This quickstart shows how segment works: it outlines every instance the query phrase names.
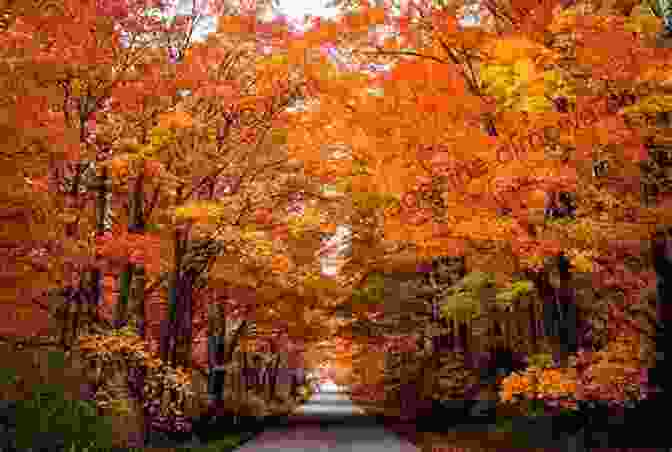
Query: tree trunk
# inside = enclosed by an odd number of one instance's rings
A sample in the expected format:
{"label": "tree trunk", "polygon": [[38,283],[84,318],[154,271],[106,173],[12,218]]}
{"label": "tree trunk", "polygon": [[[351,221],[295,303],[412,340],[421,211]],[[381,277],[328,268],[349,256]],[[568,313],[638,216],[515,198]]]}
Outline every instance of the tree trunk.
{"label": "tree trunk", "polygon": [[192,302],[194,289],[193,287],[196,277],[195,271],[190,269],[180,278],[175,323],[177,327],[175,333],[175,347],[174,351],[175,361],[175,365],[187,368],[191,367],[192,329]]}
{"label": "tree trunk", "polygon": [[671,307],[672,279],[672,254],[668,234],[663,230],[659,229],[653,237],[653,257],[657,280],[657,286],[656,312],[657,322],[655,347],[656,353],[656,364],[650,372],[650,384],[661,389],[665,401],[669,396],[669,372],[662,361],[665,353],[669,354],[667,344],[669,340],[669,330],[672,317]]}
{"label": "tree trunk", "polygon": [[275,399],[276,395],[277,381],[279,368],[281,360],[281,354],[278,352],[275,362],[272,373],[270,376],[269,387],[269,399],[271,400]]}
{"label": "tree trunk", "polygon": [[557,293],[558,309],[560,316],[560,323],[558,331],[558,339],[560,343],[560,365],[567,368],[569,354],[577,351],[577,311],[573,291],[571,285],[571,273],[569,269],[570,265],[569,260],[562,252],[558,257],[558,266],[560,278],[560,284]]}
{"label": "tree trunk", "polygon": [[248,363],[248,354],[245,350],[242,354],[242,364],[244,379],[244,388],[246,394],[249,391],[250,387],[250,371]]}
{"label": "tree trunk", "polygon": [[183,239],[183,232],[182,228],[178,226],[175,230],[173,236],[174,260],[175,260],[169,287],[168,306],[168,318],[163,322],[165,326],[162,331],[161,344],[161,359],[165,362],[170,362],[175,363],[177,358],[174,344],[176,341],[176,335],[178,328],[178,303],[181,297],[180,294],[182,270],[182,263],[185,252],[185,244],[186,240]]}
{"label": "tree trunk", "polygon": [[129,289],[129,309],[128,313],[130,321],[134,325],[139,336],[145,338],[145,301],[144,297],[145,291],[145,270],[143,265],[133,265],[133,272]]}
{"label": "tree trunk", "polygon": [[129,263],[128,262],[119,277],[119,296],[115,307],[114,328],[122,328],[127,322],[128,304],[130,281],[133,270],[133,264]]}
{"label": "tree trunk", "polygon": [[290,389],[290,393],[289,394],[291,399],[294,399],[298,396],[299,378],[296,370],[291,373]]}
{"label": "tree trunk", "polygon": [[530,322],[529,326],[530,332],[530,348],[529,352],[534,354],[538,353],[538,346],[537,342],[538,338],[537,317],[536,313],[537,307],[537,303],[532,299],[529,309]]}
{"label": "tree trunk", "polygon": [[542,301],[541,312],[535,313],[534,320],[538,323],[540,319],[535,314],[539,314],[543,320],[543,326],[542,331],[538,331],[537,337],[538,341],[550,340],[556,346],[554,338],[558,336],[556,329],[558,325],[556,321],[560,315],[557,311],[556,294],[555,288],[551,285],[548,272],[544,269],[539,272],[528,275],[534,282],[540,297]]}
{"label": "tree trunk", "polygon": [[[129,264],[129,286],[127,318],[134,326],[141,337],[144,337],[144,327],[145,323],[144,308],[145,270],[143,264]],[[135,179],[134,187],[129,194],[129,218],[128,233],[145,234],[145,222],[143,206],[144,204],[144,179],[142,169],[139,169],[139,174]]]}
{"label": "tree trunk", "polygon": [[[108,167],[103,165],[96,179],[96,184],[97,192],[95,213],[96,215],[96,235],[100,236],[109,230],[110,226],[108,220],[111,216],[111,181],[108,175]],[[92,299],[90,301],[90,308],[93,312],[97,316],[97,310],[102,300],[103,294],[102,286],[103,274],[100,269],[94,269],[91,273],[90,287]]]}
{"label": "tree trunk", "polygon": [[222,400],[225,374],[221,367],[224,363],[225,348],[224,323],[224,318],[221,305],[212,302],[208,307],[208,396],[211,403],[216,403]]}

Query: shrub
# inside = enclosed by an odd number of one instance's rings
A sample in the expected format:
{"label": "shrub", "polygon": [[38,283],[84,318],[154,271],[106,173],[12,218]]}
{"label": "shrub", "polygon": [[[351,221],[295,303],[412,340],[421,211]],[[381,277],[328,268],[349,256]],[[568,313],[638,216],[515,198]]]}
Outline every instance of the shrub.
{"label": "shrub", "polygon": [[522,373],[513,373],[503,380],[500,396],[504,402],[535,401],[542,401],[548,406],[574,410],[578,409],[577,401],[604,402],[610,406],[621,407],[642,399],[646,398],[645,387],[642,380],[642,364],[636,339],[633,335],[621,334],[606,346],[604,350],[592,353],[582,351],[572,358],[569,368],[554,368],[547,365],[534,365],[529,367]]}
{"label": "shrub", "polygon": [[[9,399],[0,408],[0,426],[9,443],[14,443],[9,447],[26,448],[48,447],[58,450],[82,449],[83,447],[106,448],[112,447],[113,435],[112,419],[98,415],[94,400],[73,400],[63,397],[68,392],[64,385],[41,380],[26,385],[26,377],[17,370],[5,367],[0,373],[0,381],[1,393]],[[50,367],[65,367],[65,354],[62,352],[49,352]],[[23,394],[19,399],[16,394]]]}
{"label": "shrub", "polygon": [[63,397],[64,389],[58,385],[41,384],[31,388],[33,395],[32,399],[17,401],[16,408],[16,432],[17,446],[21,448],[36,447],[38,442],[45,442],[44,447],[51,444],[60,443],[65,450],[78,449],[95,444],[98,447],[112,447],[113,441],[113,432],[111,419],[98,415],[94,401],[68,400]]}

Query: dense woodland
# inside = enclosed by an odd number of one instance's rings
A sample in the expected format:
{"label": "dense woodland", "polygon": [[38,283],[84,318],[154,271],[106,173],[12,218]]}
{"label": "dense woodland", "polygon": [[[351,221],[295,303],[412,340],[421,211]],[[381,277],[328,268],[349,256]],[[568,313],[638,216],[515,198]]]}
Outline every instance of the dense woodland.
{"label": "dense woodland", "polygon": [[[286,412],[311,390],[307,371],[328,364],[336,381],[351,388],[353,399],[413,418],[439,402],[486,399],[524,409],[526,400],[542,400],[549,410],[580,410],[589,401],[620,407],[666,395],[663,333],[669,314],[670,142],[672,124],[669,67],[672,57],[659,8],[632,0],[575,1],[527,0],[368,2],[336,1],[344,14],[333,20],[316,19],[302,32],[281,16],[266,21],[265,12],[275,4],[213,1],[165,19],[153,14],[172,5],[148,0],[3,0],[0,57],[2,70],[0,228],[0,332],[3,354],[15,364],[21,379],[3,388],[3,399],[19,397],[40,381],[61,381],[71,397],[92,399],[101,414],[124,414],[118,437],[126,445],[152,429],[189,430],[197,414],[229,413],[237,418]],[[337,275],[324,273],[321,257],[334,251],[329,241],[339,224],[352,227],[349,252],[339,255]],[[203,41],[193,40],[194,29],[206,13],[217,20],[217,29]],[[47,357],[51,351],[64,351],[66,360],[56,371]],[[477,24],[461,22],[468,10],[478,14]]]}

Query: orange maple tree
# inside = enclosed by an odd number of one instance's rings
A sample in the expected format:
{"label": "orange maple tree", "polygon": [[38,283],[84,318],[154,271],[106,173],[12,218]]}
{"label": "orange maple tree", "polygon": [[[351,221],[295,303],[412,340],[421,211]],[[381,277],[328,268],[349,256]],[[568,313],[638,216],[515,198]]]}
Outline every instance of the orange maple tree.
{"label": "orange maple tree", "polygon": [[[80,346],[98,357],[111,347],[122,354],[133,348],[149,367],[155,365],[159,327],[165,316],[166,298],[173,313],[171,333],[178,346],[166,342],[178,356],[165,351],[160,361],[191,366],[192,319],[204,306],[192,302],[200,271],[207,286],[230,298],[239,286],[258,291],[258,301],[241,312],[264,325],[279,324],[264,337],[282,348],[289,342],[303,346],[318,335],[319,313],[314,312],[334,284],[320,277],[317,257],[322,233],[334,231],[332,210],[322,197],[319,184],[308,178],[283,150],[284,109],[302,96],[309,79],[283,59],[257,54],[258,35],[242,27],[252,16],[223,17],[218,32],[203,44],[182,43],[176,62],[160,40],[179,30],[143,13],[151,4],[98,12],[114,3],[64,1],[59,16],[39,16],[18,9],[9,30],[1,36],[7,72],[1,80],[10,87],[2,123],[15,139],[5,155],[11,174],[2,199],[12,206],[5,234],[10,255],[20,266],[4,274],[13,289],[6,298],[32,300],[47,289],[71,286],[82,294],[98,284],[79,276],[106,273],[102,317],[130,320],[145,342],[105,334],[85,335]],[[278,32],[274,23],[262,41],[279,47],[289,38],[287,32]],[[286,208],[306,202],[303,214],[289,214]],[[110,282],[123,271],[118,290]],[[245,308],[250,300],[242,297],[236,303]],[[205,243],[217,247],[200,250],[196,245]],[[153,43],[141,40],[148,36],[159,36]],[[35,324],[36,317],[31,310],[26,317]],[[105,183],[92,190],[92,181]],[[25,233],[36,239],[28,244]]]}
{"label": "orange maple tree", "polygon": [[[648,45],[660,22],[637,14],[623,18],[621,10],[582,16],[584,4],[567,7],[556,2],[491,2],[479,9],[481,24],[460,24],[460,4],[442,6],[430,1],[411,1],[405,13],[393,14],[392,8],[370,7],[363,1],[357,11],[337,21],[319,21],[296,46],[315,48],[326,45],[346,55],[354,70],[326,71],[319,84],[318,106],[295,116],[289,149],[319,175],[340,181],[352,196],[382,195],[390,200],[378,209],[384,212],[384,234],[387,239],[416,244],[422,256],[467,255],[469,268],[491,270],[504,279],[521,270],[543,271],[547,258],[565,254],[576,272],[592,273],[596,287],[619,287],[625,291],[627,303],[638,303],[643,288],[652,284],[654,275],[650,267],[636,273],[621,264],[625,257],[639,256],[655,225],[670,226],[664,206],[644,203],[640,197],[641,165],[647,158],[647,138],[656,132],[646,121],[657,111],[665,111],[664,90],[669,51]],[[349,150],[348,158],[328,159],[313,150],[336,145]],[[623,319],[614,308],[610,313],[615,332],[623,327]],[[376,33],[373,26],[385,24],[386,32]]]}

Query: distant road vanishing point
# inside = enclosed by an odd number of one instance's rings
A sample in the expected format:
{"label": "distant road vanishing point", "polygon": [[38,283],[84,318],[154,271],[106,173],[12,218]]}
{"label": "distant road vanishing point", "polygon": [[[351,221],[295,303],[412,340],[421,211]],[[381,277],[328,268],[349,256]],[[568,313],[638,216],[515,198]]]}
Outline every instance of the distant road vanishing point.
{"label": "distant road vanishing point", "polygon": [[392,452],[419,452],[418,448],[385,428],[372,417],[367,415],[349,399],[347,395],[334,391],[329,391],[323,388],[292,414],[286,418],[277,426],[266,430],[259,436],[237,449],[240,452]]}

